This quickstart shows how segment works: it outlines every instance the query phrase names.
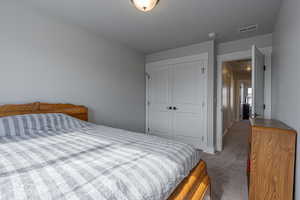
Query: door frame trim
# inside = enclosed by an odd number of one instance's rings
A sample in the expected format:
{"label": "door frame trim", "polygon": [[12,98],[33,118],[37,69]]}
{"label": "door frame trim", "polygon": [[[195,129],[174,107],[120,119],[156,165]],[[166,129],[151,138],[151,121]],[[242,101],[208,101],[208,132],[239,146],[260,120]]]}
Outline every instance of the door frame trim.
{"label": "door frame trim", "polygon": [[[223,122],[222,107],[222,81],[223,83],[222,74],[222,66],[223,62],[238,60],[247,59],[251,59],[252,53],[252,51],[249,47],[249,50],[244,51],[240,51],[226,54],[218,55],[217,58],[217,107],[216,105],[217,109],[216,115],[217,113],[216,120],[216,149],[218,151],[222,151],[223,149],[223,134],[222,129],[223,131],[223,125],[222,120]],[[272,47],[267,47],[263,48],[257,48],[265,55],[271,55],[272,49]]]}
{"label": "door frame trim", "polygon": [[187,56],[175,58],[166,59],[158,61],[146,63],[146,71],[147,73],[147,69],[151,67],[152,68],[156,66],[159,67],[161,65],[170,65],[182,63],[187,62],[191,62],[201,60],[207,58],[208,58],[208,52],[203,53],[190,56]]}
{"label": "door frame trim", "polygon": [[[158,61],[146,63],[145,66],[146,87],[146,93],[145,104],[146,110],[145,125],[145,134],[149,134],[148,130],[149,126],[149,110],[148,106],[149,96],[149,80],[148,71],[151,67],[151,69],[158,67],[162,65],[171,65],[183,63],[188,62],[200,61],[206,58],[208,63],[209,61],[209,55],[208,51],[203,53],[194,55],[175,58],[166,59]],[[208,78],[206,77],[206,100],[208,97],[208,89],[207,91],[208,83]],[[208,113],[206,110],[206,133],[208,129]],[[207,151],[208,151],[207,147],[206,147],[202,150]],[[208,69],[206,69],[206,76],[208,75]],[[209,67],[208,64],[207,62],[207,67]],[[206,106],[208,105],[206,101]],[[208,136],[206,136],[207,140]],[[208,144],[204,145],[207,146],[207,145]]]}

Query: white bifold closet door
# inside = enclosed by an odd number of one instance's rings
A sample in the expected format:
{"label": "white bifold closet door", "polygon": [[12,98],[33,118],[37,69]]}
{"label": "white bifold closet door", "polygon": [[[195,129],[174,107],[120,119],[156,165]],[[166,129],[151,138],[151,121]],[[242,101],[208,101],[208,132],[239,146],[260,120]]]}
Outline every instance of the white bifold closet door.
{"label": "white bifold closet door", "polygon": [[171,64],[157,63],[155,65],[147,67],[147,72],[149,76],[148,82],[147,113],[147,121],[148,133],[192,144],[194,146],[201,149],[205,148],[207,135],[206,131],[207,121],[206,102],[207,96],[206,87],[207,58],[206,57],[196,60],[179,62],[180,60]]}
{"label": "white bifold closet door", "polygon": [[147,102],[148,110],[148,132],[166,137],[171,137],[172,133],[172,114],[169,108],[171,105],[171,100],[170,96],[171,90],[170,86],[171,82],[170,75],[170,66],[163,66],[160,68],[156,68],[148,72],[149,76],[148,83],[148,104]]}

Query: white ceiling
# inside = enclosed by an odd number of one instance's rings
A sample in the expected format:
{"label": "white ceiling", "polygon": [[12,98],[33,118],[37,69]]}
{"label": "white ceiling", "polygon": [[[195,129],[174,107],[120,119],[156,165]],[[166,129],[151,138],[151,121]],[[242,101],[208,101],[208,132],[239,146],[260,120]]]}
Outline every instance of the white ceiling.
{"label": "white ceiling", "polygon": [[[272,32],[277,12],[279,8],[281,0],[161,0],[156,8],[152,11],[148,13],[140,12],[131,5],[130,0],[24,0],[27,4],[35,7],[46,13],[63,19],[68,22],[80,25],[109,39],[112,39],[145,53],[150,53],[158,51],[201,42],[209,40],[207,34],[215,31],[218,35],[218,41],[221,42],[229,41]],[[248,34],[239,34],[237,30],[240,26],[249,25],[251,24],[259,24],[258,31]]]}

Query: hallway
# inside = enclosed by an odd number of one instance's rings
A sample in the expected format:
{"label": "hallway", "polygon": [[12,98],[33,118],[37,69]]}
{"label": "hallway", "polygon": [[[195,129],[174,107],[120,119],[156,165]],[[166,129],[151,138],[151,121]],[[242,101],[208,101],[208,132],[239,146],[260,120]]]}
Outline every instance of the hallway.
{"label": "hallway", "polygon": [[247,200],[247,180],[246,176],[247,156],[249,125],[249,121],[242,121],[234,124],[231,128],[227,134],[224,139],[224,151],[220,153],[217,153],[214,155],[203,153],[201,158],[207,163],[209,176],[211,177],[212,182],[213,200]]}

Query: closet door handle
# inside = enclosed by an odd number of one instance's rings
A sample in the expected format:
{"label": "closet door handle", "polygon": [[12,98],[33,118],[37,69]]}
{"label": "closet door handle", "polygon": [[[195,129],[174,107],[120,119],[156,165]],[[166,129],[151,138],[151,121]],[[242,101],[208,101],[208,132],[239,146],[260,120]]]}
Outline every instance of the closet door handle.
{"label": "closet door handle", "polygon": [[166,108],[169,110],[172,110],[172,107],[171,106]]}
{"label": "closet door handle", "polygon": [[177,110],[178,108],[177,107],[173,107],[173,110]]}

